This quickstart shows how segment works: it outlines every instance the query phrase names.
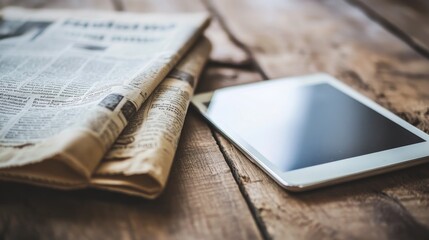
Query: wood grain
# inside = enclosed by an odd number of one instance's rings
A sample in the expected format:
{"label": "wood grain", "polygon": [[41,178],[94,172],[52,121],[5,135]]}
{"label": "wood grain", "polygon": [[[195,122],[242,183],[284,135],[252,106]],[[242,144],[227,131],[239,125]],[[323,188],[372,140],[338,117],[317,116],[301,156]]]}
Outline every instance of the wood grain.
{"label": "wood grain", "polygon": [[[154,239],[220,239],[224,238],[257,239],[261,237],[250,211],[210,130],[204,122],[192,112],[187,117],[183,133],[167,187],[159,199],[152,201],[94,190],[63,192],[9,183],[0,183],[0,239],[139,239],[143,238]],[[77,7],[76,2],[47,1],[34,6],[34,2],[19,2],[18,5],[32,7]],[[134,6],[133,11],[140,11],[139,7],[153,11],[157,8],[161,10],[167,8],[155,1],[151,4]],[[127,2],[116,2],[108,6],[128,10]],[[169,11],[181,11],[179,3],[175,7],[169,4]],[[241,59],[234,56],[230,59]]]}
{"label": "wood grain", "polygon": [[351,2],[365,11],[372,18],[384,26],[397,36],[401,38],[412,46],[423,55],[429,58],[429,27],[427,27],[429,24],[429,2],[425,0],[410,0],[406,1],[400,0],[352,0]]}
{"label": "wood grain", "polygon": [[[271,1],[269,5],[264,1],[217,1],[208,2],[217,15],[221,17],[240,44],[250,52],[262,69],[261,73],[273,78],[277,77],[306,74],[323,71],[330,73],[399,115],[422,130],[429,132],[429,99],[427,93],[429,86],[429,62],[400,40],[363,14],[360,10],[340,1]],[[218,135],[216,138],[229,162],[246,198],[253,208],[259,225],[266,229],[268,237],[280,239],[355,239],[423,239],[429,236],[429,164],[327,188],[300,194],[293,194],[285,192],[260,170],[252,164],[226,140]]]}

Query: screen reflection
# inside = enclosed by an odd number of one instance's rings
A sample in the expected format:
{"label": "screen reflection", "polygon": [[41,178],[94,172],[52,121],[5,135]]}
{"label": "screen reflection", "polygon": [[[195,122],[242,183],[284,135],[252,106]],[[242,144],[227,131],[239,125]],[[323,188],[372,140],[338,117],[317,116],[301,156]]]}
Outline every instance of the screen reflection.
{"label": "screen reflection", "polygon": [[385,150],[425,141],[424,140],[332,86],[326,83],[305,86],[294,84],[284,84],[279,83],[227,89],[216,91],[208,107],[207,115],[224,131],[231,131],[237,134],[256,150],[283,171],[288,171]]}

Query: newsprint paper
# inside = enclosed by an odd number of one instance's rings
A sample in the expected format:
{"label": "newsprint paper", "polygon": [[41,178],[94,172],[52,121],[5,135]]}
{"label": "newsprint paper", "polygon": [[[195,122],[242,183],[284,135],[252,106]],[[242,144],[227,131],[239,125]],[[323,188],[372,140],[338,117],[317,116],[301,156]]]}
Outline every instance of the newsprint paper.
{"label": "newsprint paper", "polygon": [[177,15],[141,14],[47,10],[29,10],[18,8],[2,9],[0,28],[0,179],[16,181],[62,189],[71,189],[95,187],[154,199],[161,193],[166,183],[175,153],[188,106],[200,73],[212,48],[202,34],[209,21],[207,13],[197,13]]}

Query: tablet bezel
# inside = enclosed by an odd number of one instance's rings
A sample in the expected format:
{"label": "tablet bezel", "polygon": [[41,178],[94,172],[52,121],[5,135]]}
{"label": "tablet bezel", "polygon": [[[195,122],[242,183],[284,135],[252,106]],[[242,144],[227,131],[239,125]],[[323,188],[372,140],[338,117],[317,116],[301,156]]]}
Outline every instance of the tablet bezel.
{"label": "tablet bezel", "polygon": [[[401,168],[429,161],[429,135],[418,129],[381,106],[342,83],[329,75],[321,73],[313,75],[278,79],[249,84],[275,84],[278,81],[287,81],[288,84],[298,84],[303,86],[323,83],[327,83],[375,111],[401,126],[407,130],[425,140],[424,142],[409,145],[397,148],[377,152],[317,165],[284,172],[277,167],[256,150],[236,133],[230,130],[226,131],[218,124],[206,114],[207,108],[205,104],[210,101],[215,91],[223,91],[220,89],[212,92],[197,94],[192,100],[193,104],[205,118],[236,146],[253,162],[260,167],[278,183],[285,188],[292,191],[302,191],[368,176]],[[245,84],[226,88],[239,88],[248,84]]]}

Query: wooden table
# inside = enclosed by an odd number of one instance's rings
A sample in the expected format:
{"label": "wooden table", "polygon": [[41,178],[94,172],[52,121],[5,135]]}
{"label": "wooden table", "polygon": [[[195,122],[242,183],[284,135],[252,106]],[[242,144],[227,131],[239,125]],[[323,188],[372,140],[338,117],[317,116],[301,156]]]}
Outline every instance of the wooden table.
{"label": "wooden table", "polygon": [[[429,239],[429,164],[305,193],[294,194],[284,191],[213,129],[208,126],[195,111],[189,111],[167,188],[161,197],[154,201],[94,190],[65,192],[9,183],[0,183],[0,239],[151,239],[155,238],[198,239]],[[322,1],[312,0],[184,0],[80,0],[72,1],[50,0],[0,0],[0,6],[14,5],[32,8],[78,8],[141,12],[184,12],[206,10],[213,14],[214,20],[207,33],[214,45],[214,49],[197,91],[204,91],[221,87],[272,78],[322,72],[330,73],[429,134],[429,4],[423,0],[404,1],[394,0],[326,0]]]}

